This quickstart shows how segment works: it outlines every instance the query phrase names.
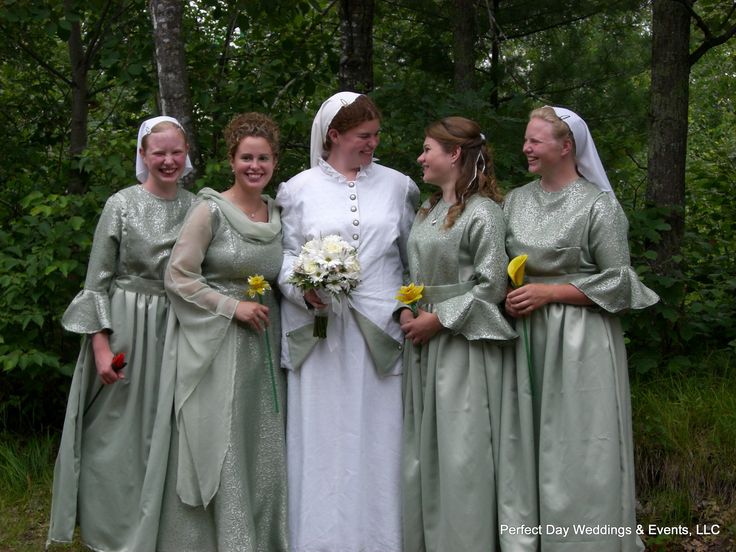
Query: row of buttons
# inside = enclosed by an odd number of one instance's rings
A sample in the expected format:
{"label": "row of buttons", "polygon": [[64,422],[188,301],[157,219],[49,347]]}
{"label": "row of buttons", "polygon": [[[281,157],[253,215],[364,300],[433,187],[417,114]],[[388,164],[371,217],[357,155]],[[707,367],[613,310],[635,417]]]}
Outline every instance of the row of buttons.
{"label": "row of buttons", "polygon": [[[349,197],[351,201],[356,201],[357,197],[356,193],[350,193]],[[351,212],[356,213],[358,209],[357,205],[353,205],[349,208]],[[354,233],[352,236],[353,240],[356,241],[360,238],[358,233]],[[353,226],[358,227],[359,225],[359,219],[353,219]],[[355,182],[351,181],[352,182],[348,182],[348,188],[355,188]]]}

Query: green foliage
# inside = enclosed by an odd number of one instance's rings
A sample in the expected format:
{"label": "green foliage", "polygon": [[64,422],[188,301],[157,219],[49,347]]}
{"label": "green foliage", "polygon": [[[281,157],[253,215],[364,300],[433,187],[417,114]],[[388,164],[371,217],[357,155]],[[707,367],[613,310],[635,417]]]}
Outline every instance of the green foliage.
{"label": "green foliage", "polygon": [[71,298],[78,292],[83,282],[93,229],[100,209],[102,197],[92,192],[83,196],[48,194],[36,189],[3,213],[4,222],[0,230],[0,382],[0,427],[23,427],[55,422],[48,418],[63,411],[68,382],[78,351],[79,338],[64,332],[60,326],[60,317]]}
{"label": "green foliage", "polygon": [[[382,142],[377,152],[381,162],[409,174],[428,193],[416,163],[427,124],[443,116],[462,115],[478,121],[493,148],[497,178],[505,191],[528,181],[521,144],[529,110],[545,103],[570,106],[588,121],[613,186],[630,219],[632,262],[646,283],[663,297],[658,306],[625,317],[632,366],[641,373],[698,365],[694,358],[714,349],[736,350],[734,223],[736,219],[734,105],[736,79],[723,77],[734,58],[731,42],[711,50],[692,69],[686,241],[676,272],[663,279],[651,273],[652,247],[667,228],[663,211],[645,208],[649,45],[649,6],[637,0],[580,2],[559,0],[543,3],[520,0],[500,1],[498,13],[489,14],[490,2],[477,4],[477,86],[459,93],[454,90],[452,26],[446,1],[404,0],[397,2],[377,2],[374,35],[374,98],[383,112]],[[78,337],[62,332],[58,319],[82,284],[93,230],[102,203],[110,193],[134,182],[133,163],[136,130],[141,120],[157,113],[155,66],[146,2],[15,0],[0,5],[0,132],[4,138],[0,180],[3,190],[0,218],[0,427],[33,425],[57,418],[63,410],[69,373],[78,352]],[[270,190],[307,166],[311,119],[323,99],[336,91],[340,52],[338,3],[325,0],[247,1],[202,0],[187,3],[184,18],[186,56],[201,163],[195,190],[207,185],[222,191],[232,180],[221,131],[235,113],[254,110],[269,113],[281,125],[282,147],[279,165]],[[89,193],[75,198],[68,195],[71,72],[67,41],[74,23],[79,22],[89,63],[88,146],[77,162],[87,178]],[[492,14],[500,28],[500,81],[491,80]],[[696,5],[709,25],[725,19],[722,3],[704,0]]]}

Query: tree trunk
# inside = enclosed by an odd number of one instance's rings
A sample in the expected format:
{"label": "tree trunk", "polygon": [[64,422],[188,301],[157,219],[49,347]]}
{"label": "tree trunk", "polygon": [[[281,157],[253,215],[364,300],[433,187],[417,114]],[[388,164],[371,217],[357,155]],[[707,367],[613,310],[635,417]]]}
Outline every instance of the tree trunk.
{"label": "tree trunk", "polygon": [[683,2],[692,5],[693,0],[653,0],[652,17],[652,57],[648,172],[647,199],[650,204],[669,208],[668,219],[671,229],[663,234],[661,243],[655,245],[657,252],[655,271],[667,274],[674,266],[672,257],[680,253],[684,230],[685,168],[688,126],[690,14]]}
{"label": "tree trunk", "polygon": [[374,0],[341,0],[340,4],[341,32],[341,43],[342,51],[339,69],[339,83],[340,89],[362,93],[369,93],[373,88],[373,65],[372,61],[373,51],[372,33],[373,29]]}
{"label": "tree trunk", "polygon": [[156,64],[158,77],[160,109],[162,114],[176,118],[186,130],[189,143],[189,153],[196,170],[184,179],[184,185],[188,187],[192,185],[199,162],[199,154],[193,122],[192,105],[185,62],[184,45],[182,34],[182,24],[184,4],[178,0],[150,0],[149,7],[153,28]]}
{"label": "tree trunk", "polygon": [[491,104],[496,110],[499,106],[499,91],[501,82],[500,59],[500,27],[498,26],[496,18],[498,17],[499,9],[499,0],[493,0],[492,4],[491,37],[492,42],[491,53],[491,76],[493,87],[491,94]]}
{"label": "tree trunk", "polygon": [[461,92],[474,88],[476,27],[475,23],[476,17],[474,0],[453,0],[454,6],[453,29],[454,75],[454,83],[456,92]]}
{"label": "tree trunk", "polygon": [[[80,194],[86,191],[86,180],[84,172],[80,167],[81,156],[87,146],[88,138],[87,130],[88,114],[88,95],[87,68],[82,40],[80,23],[78,18],[73,17],[68,44],[72,77],[71,88],[71,113],[70,154],[71,168],[69,176],[68,189],[69,193]],[[71,11],[72,5],[71,0],[65,0],[66,11]]]}

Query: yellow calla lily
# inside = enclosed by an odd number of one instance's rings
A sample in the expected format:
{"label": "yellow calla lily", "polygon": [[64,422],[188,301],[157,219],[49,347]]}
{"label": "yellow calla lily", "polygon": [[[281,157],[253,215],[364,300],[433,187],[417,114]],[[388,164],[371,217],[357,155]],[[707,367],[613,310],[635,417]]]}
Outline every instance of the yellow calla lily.
{"label": "yellow calla lily", "polygon": [[523,254],[514,258],[509,262],[507,270],[509,277],[514,288],[518,288],[523,284],[525,272],[525,265],[528,258],[528,254]]}
{"label": "yellow calla lily", "polygon": [[413,283],[410,283],[409,285],[401,287],[396,297],[397,300],[406,305],[412,305],[419,301],[422,297],[422,292],[424,288],[424,285],[417,286]]}
{"label": "yellow calla lily", "polygon": [[255,275],[248,277],[249,288],[246,291],[248,297],[253,298],[257,295],[264,295],[265,292],[271,290],[271,286],[265,279],[262,275]]}

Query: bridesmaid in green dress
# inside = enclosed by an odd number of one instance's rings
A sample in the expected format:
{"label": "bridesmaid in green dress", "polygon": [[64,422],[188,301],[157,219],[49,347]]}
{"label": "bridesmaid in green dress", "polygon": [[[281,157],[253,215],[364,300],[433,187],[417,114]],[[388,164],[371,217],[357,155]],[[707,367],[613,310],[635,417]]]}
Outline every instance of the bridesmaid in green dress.
{"label": "bridesmaid in green dress", "polygon": [[534,516],[534,489],[517,458],[532,450],[531,436],[519,435],[520,417],[517,404],[512,342],[517,336],[498,308],[505,296],[507,258],[504,245],[505,228],[491,158],[478,124],[462,117],[448,117],[428,126],[420,158],[424,181],[440,188],[419,210],[408,240],[409,269],[412,283],[425,285],[416,318],[410,309],[400,310],[401,327],[407,339],[404,360],[403,536],[405,552],[482,550],[488,552],[504,549],[524,550],[533,548],[535,537],[511,535],[504,528],[519,527]]}
{"label": "bridesmaid in green dress", "polygon": [[622,330],[616,314],[629,309],[642,309],[657,302],[658,296],[642,284],[630,264],[627,239],[628,221],[613,193],[585,122],[571,110],[546,107],[532,111],[526,131],[523,150],[527,158],[529,170],[541,178],[508,193],[504,206],[507,229],[506,248],[510,257],[527,254],[527,284],[507,293],[505,308],[512,317],[529,321],[516,329],[529,332],[531,367],[522,343],[517,344],[517,366],[531,374],[531,394],[534,416],[533,431],[535,436],[542,549],[546,551],[605,552],[643,550],[641,542],[636,534],[633,449],[627,359]]}
{"label": "bridesmaid in green dress", "polygon": [[282,263],[280,214],[271,198],[262,194],[276,167],[279,132],[273,120],[259,113],[248,113],[236,116],[224,131],[235,181],[223,194],[204,187],[188,215],[172,253],[165,283],[178,323],[166,349],[166,362],[176,368],[175,415],[158,546],[159,552],[236,552],[287,552],[284,386],[282,371],[270,369],[266,342],[270,342],[270,359],[279,363],[280,309],[272,291],[262,296],[263,302],[245,297],[249,276],[261,275],[274,285]]}
{"label": "bridesmaid in green dress", "polygon": [[[93,550],[154,552],[168,448],[174,382],[161,373],[161,363],[169,309],[163,283],[165,267],[182,223],[194,196],[176,185],[179,178],[191,170],[184,131],[175,119],[163,116],[144,121],[139,130],[135,173],[140,183],[113,194],[106,203],[95,232],[84,289],[76,296],[62,317],[63,328],[84,335],[81,351],[72,380],[61,442],[55,468],[48,542],[72,542],[75,524],[79,523],[82,542]],[[127,367],[117,373],[111,366],[114,353],[125,353]]]}

